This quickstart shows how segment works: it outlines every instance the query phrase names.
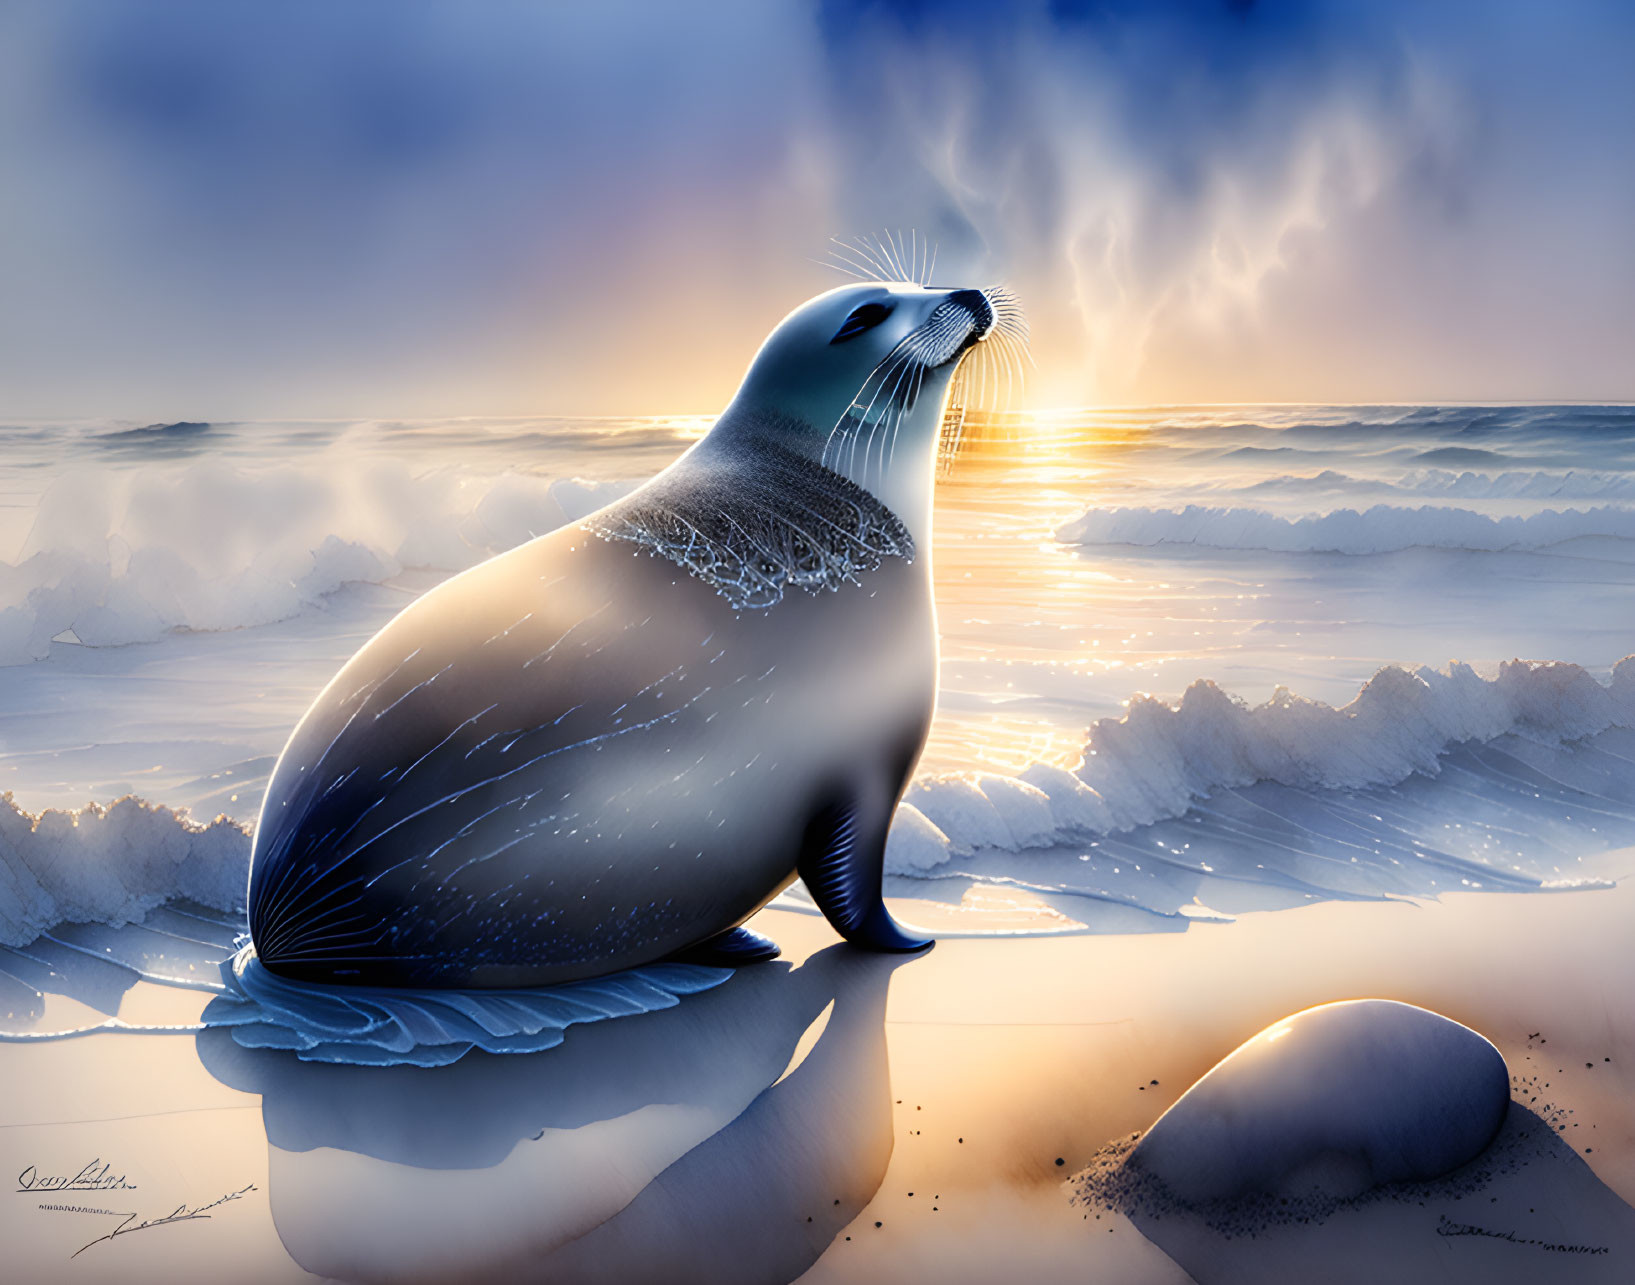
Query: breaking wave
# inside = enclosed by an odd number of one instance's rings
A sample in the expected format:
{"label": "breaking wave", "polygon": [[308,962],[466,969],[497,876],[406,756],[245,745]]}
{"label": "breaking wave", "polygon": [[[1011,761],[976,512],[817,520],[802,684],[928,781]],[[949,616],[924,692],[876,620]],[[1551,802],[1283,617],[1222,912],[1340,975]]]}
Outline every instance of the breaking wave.
{"label": "breaking wave", "polygon": [[[1384,667],[1339,709],[1282,690],[1253,707],[1203,679],[1174,704],[1140,695],[1123,716],[1093,723],[1076,770],[1036,763],[1016,776],[993,773],[925,775],[914,780],[893,824],[886,856],[887,874],[916,881],[962,875],[1114,901],[1171,914],[1193,899],[1200,877],[1293,889],[1303,896],[1429,894],[1455,887],[1533,888],[1572,885],[1577,858],[1635,838],[1635,658],[1621,660],[1605,684],[1576,664],[1513,661],[1489,679],[1456,662],[1445,671]],[[0,794],[0,946],[25,946],[64,924],[128,925],[173,901],[239,914],[247,881],[251,837],[225,817],[203,825],[180,812],[131,798],[74,812],[31,814]]]}
{"label": "breaking wave", "polygon": [[[1006,873],[1004,854],[1082,845],[1185,817],[1214,796],[1251,787],[1334,795],[1399,786],[1413,776],[1433,781],[1455,757],[1495,748],[1514,760],[1531,747],[1564,747],[1620,729],[1635,729],[1635,656],[1619,662],[1605,685],[1576,664],[1512,661],[1488,680],[1456,662],[1445,671],[1384,667],[1342,708],[1302,698],[1282,687],[1264,704],[1251,707],[1208,680],[1195,681],[1175,706],[1148,696],[1134,698],[1125,716],[1100,720],[1090,727],[1082,763],[1075,771],[1036,763],[1018,775],[972,773],[922,777],[913,783],[894,825],[887,851],[887,870],[901,876],[937,876],[985,854],[984,870]],[[1407,832],[1400,817],[1392,820],[1393,844],[1425,853],[1430,841]],[[1542,797],[1521,764],[1495,769],[1521,781],[1523,794]],[[1360,843],[1368,826],[1364,817],[1352,841]],[[1471,850],[1478,869],[1488,855]],[[1619,810],[1635,800],[1613,800]]]}
{"label": "breaking wave", "polygon": [[1376,554],[1422,547],[1483,551],[1537,550],[1586,536],[1635,540],[1635,510],[1606,505],[1584,510],[1546,510],[1523,517],[1495,517],[1462,508],[1429,506],[1411,507],[1377,505],[1363,511],[1342,509],[1319,515],[1289,518],[1254,509],[1189,505],[1178,510],[1142,507],[1091,509],[1057,529],[1056,538],[1064,544],[1150,546],[1164,544],[1186,544],[1217,549]]}
{"label": "breaking wave", "polygon": [[248,878],[250,837],[246,830],[226,817],[201,825],[183,813],[127,796],[107,806],[92,804],[78,811],[48,810],[37,815],[26,812],[7,794],[0,794],[0,946],[24,946],[62,923],[97,923],[113,925],[140,922],[152,910],[173,900],[189,900],[224,912],[242,907]]}
{"label": "breaking wave", "polygon": [[448,469],[417,473],[391,459],[363,463],[246,468],[205,460],[177,470],[143,469],[121,474],[85,469],[61,476],[43,494],[31,529],[15,561],[0,561],[0,666],[45,658],[53,639],[68,630],[82,644],[101,647],[154,640],[176,629],[212,631],[271,623],[294,615],[347,583],[387,581],[409,568],[456,572],[591,512],[626,492],[634,483],[554,479],[521,472],[475,475]]}

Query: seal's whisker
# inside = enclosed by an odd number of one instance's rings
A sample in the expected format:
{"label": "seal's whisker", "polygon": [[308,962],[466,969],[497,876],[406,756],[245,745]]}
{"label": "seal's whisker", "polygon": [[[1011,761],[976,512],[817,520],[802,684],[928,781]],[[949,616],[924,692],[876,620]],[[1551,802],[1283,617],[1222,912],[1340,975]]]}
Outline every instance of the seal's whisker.
{"label": "seal's whisker", "polygon": [[877,279],[883,282],[891,280],[892,272],[882,248],[871,236],[865,235],[857,238],[857,247],[860,253],[866,255],[871,263],[875,264],[879,274]]}
{"label": "seal's whisker", "polygon": [[1026,369],[1037,370],[1037,364],[1026,341],[1019,341],[1015,336],[1007,335],[1006,342],[1016,355],[1019,365]]}
{"label": "seal's whisker", "polygon": [[[869,385],[878,377],[874,393],[858,417],[857,427],[852,431],[848,456],[848,470],[855,465],[858,438],[865,427],[869,427],[868,419],[887,381],[900,364],[910,360],[909,355],[903,351],[912,336],[908,336],[899,342],[868,377],[853,404],[854,409]],[[886,365],[886,359],[890,359],[890,366]]]}
{"label": "seal's whisker", "polygon": [[1012,335],[1004,335],[1003,340],[1005,346],[1016,366],[1019,385],[1025,387],[1027,381],[1029,366],[1032,362],[1032,358],[1025,345],[1021,344]]}
{"label": "seal's whisker", "polygon": [[954,375],[950,382],[949,403],[951,407],[963,407],[966,394],[966,384],[968,363],[962,360],[956,368]]}
{"label": "seal's whisker", "polygon": [[970,362],[968,353],[960,362],[951,381],[949,406],[939,430],[938,459],[939,470],[945,472],[949,469],[963,442],[965,421],[969,396],[970,380],[969,372]]}
{"label": "seal's whisker", "polygon": [[[833,249],[828,252],[842,259],[863,272],[864,279],[878,281],[887,279],[888,274],[864,246],[855,246],[831,236],[830,241],[839,249]],[[865,263],[858,263],[861,258]]]}
{"label": "seal's whisker", "polygon": [[881,236],[872,233],[868,235],[867,240],[874,254],[882,262],[882,280],[889,281],[895,277],[895,268],[891,261],[890,255]]}
{"label": "seal's whisker", "polygon": [[[881,436],[877,475],[881,480],[885,479],[888,459],[892,454],[898,430],[907,410],[907,395],[895,402],[888,420],[888,426]],[[908,375],[910,387],[912,386],[914,375],[920,368],[916,366],[909,369]]]}
{"label": "seal's whisker", "polygon": [[859,281],[868,281],[874,279],[867,276],[842,262],[815,258],[807,256],[808,261],[823,267],[841,272]]}
{"label": "seal's whisker", "polygon": [[1014,292],[1004,285],[996,285],[984,292],[995,311],[994,338],[1005,355],[1007,362],[1015,364],[1018,382],[1024,382],[1028,368],[1038,369],[1029,346],[1029,328],[1025,314]]}
{"label": "seal's whisker", "polygon": [[856,244],[867,251],[872,261],[878,262],[882,276],[881,279],[887,281],[891,279],[894,270],[879,238],[869,234],[865,234],[857,238]]}
{"label": "seal's whisker", "polygon": [[995,343],[984,343],[992,372],[993,382],[993,399],[988,409],[991,415],[1000,415],[1010,408],[1011,374],[1002,347]]}
{"label": "seal's whisker", "polygon": [[1001,336],[1000,351],[1005,362],[1007,385],[1005,409],[1007,413],[1016,409],[1017,392],[1025,386],[1025,374],[1020,364],[1015,358],[1015,353],[1008,336]]}
{"label": "seal's whisker", "polygon": [[825,447],[824,458],[826,462],[837,433],[841,433],[849,418],[853,418],[855,412],[861,428],[861,422],[867,415],[879,393],[879,384],[867,407],[859,409],[862,398],[877,379],[882,385],[885,377],[881,374],[902,352],[912,338],[912,334],[906,336],[889,350],[863,380],[858,391],[831,429]]}
{"label": "seal's whisker", "polygon": [[895,243],[889,229],[883,229],[882,234],[886,254],[895,280],[903,280],[903,271],[897,256]]}
{"label": "seal's whisker", "polygon": [[857,253],[867,258],[870,263],[875,266],[877,274],[876,279],[882,282],[889,282],[892,276],[892,272],[888,262],[876,240],[872,235],[861,235],[856,238],[854,243]]}
{"label": "seal's whisker", "polygon": [[1014,314],[1007,314],[999,317],[996,323],[996,329],[1015,339],[1024,346],[1028,344],[1030,336],[1026,322]]}
{"label": "seal's whisker", "polygon": [[[927,372],[923,369],[917,373],[915,392],[916,402],[923,387]],[[894,459],[895,438],[893,441],[893,457]]]}
{"label": "seal's whisker", "polygon": [[[894,440],[897,427],[907,407],[906,399],[899,399],[898,395],[905,378],[912,378],[914,373],[923,369],[923,363],[914,357],[901,363],[887,405],[887,412],[882,416],[881,424],[890,423],[889,431],[871,435],[870,445],[871,449],[874,436],[879,436],[881,440],[880,467],[883,474],[888,436]],[[865,468],[869,467],[869,453],[865,452]]]}
{"label": "seal's whisker", "polygon": [[885,384],[900,361],[911,359],[912,353],[911,344],[915,337],[912,333],[895,344],[869,374],[847,412],[858,409],[862,398],[873,382],[875,389],[867,405],[861,407],[860,419],[866,419]]}
{"label": "seal's whisker", "polygon": [[1015,304],[1005,304],[994,309],[994,329],[1002,330],[1025,346],[1028,341],[1028,329],[1027,318]]}
{"label": "seal's whisker", "polygon": [[903,252],[896,236],[888,229],[886,234],[893,253],[893,260],[898,275],[897,279],[907,283],[910,279],[905,265]]}
{"label": "seal's whisker", "polygon": [[896,442],[902,418],[908,407],[916,402],[924,380],[926,369],[922,364],[914,369],[909,395],[905,400],[904,407],[893,426],[890,438],[889,446],[883,466],[883,472],[887,474],[894,464]]}
{"label": "seal's whisker", "polygon": [[1018,338],[1015,334],[1004,331],[996,331],[997,338],[1016,363],[1020,378],[1025,380],[1028,368],[1037,368],[1025,340]]}
{"label": "seal's whisker", "polygon": [[945,313],[929,327],[923,327],[911,335],[913,363],[900,373],[893,391],[890,409],[884,419],[889,419],[889,431],[883,435],[880,458],[882,475],[894,458],[895,446],[902,419],[917,403],[928,369],[935,364],[946,343],[952,338],[960,323],[953,313]]}
{"label": "seal's whisker", "polygon": [[885,409],[881,410],[880,417],[868,431],[868,441],[863,442],[863,486],[868,486],[873,479],[873,469],[875,465],[875,439],[881,437],[881,459],[885,459],[885,437],[889,424],[898,416],[898,389],[903,383],[903,374],[910,367],[906,360],[898,365],[896,380],[886,401]]}
{"label": "seal's whisker", "polygon": [[855,246],[836,237],[830,237],[831,246],[825,252],[834,258],[844,262],[860,272],[865,280],[876,281],[880,279],[878,266]]}
{"label": "seal's whisker", "polygon": [[884,247],[880,244],[880,240],[864,235],[857,239],[857,245],[867,252],[871,262],[880,264],[880,281],[891,281],[891,263]]}
{"label": "seal's whisker", "polygon": [[899,395],[904,381],[912,371],[921,368],[921,362],[910,352],[896,366],[891,390],[881,415],[872,428],[864,452],[865,471],[869,468],[875,440],[880,439],[882,448],[881,459],[883,464],[885,439],[894,429],[905,409],[904,401]]}
{"label": "seal's whisker", "polygon": [[898,388],[893,389],[893,399],[887,415],[883,419],[882,430],[879,436],[878,462],[874,467],[874,475],[883,481],[886,475],[886,463],[890,449],[907,408],[906,389],[901,396],[898,391],[905,379],[912,385],[914,374],[920,367],[916,365],[908,365],[899,373]]}

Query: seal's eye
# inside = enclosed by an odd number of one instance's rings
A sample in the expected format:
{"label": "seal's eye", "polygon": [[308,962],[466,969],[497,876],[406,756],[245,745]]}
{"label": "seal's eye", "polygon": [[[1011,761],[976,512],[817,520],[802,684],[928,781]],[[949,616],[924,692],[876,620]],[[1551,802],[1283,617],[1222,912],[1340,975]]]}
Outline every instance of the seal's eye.
{"label": "seal's eye", "polygon": [[871,302],[858,307],[850,314],[831,340],[831,344],[839,343],[876,326],[885,320],[893,310],[893,305],[876,302]]}

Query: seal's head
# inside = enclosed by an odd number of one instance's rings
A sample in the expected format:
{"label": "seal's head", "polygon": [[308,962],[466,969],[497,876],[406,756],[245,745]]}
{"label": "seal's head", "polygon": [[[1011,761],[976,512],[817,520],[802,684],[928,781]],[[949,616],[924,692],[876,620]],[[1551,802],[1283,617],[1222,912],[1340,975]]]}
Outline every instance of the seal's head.
{"label": "seal's head", "polygon": [[950,383],[962,357],[994,332],[1010,299],[1001,292],[966,288],[946,289],[899,282],[870,282],[843,286],[815,297],[786,316],[763,343],[734,399],[712,435],[725,439],[774,428],[780,442],[871,490],[913,528],[927,506]]}

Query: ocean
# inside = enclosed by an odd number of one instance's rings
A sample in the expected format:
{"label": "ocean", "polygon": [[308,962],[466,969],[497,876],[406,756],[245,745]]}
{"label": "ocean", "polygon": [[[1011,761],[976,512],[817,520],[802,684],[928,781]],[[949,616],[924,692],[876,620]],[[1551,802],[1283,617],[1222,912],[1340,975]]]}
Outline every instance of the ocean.
{"label": "ocean", "polygon": [[[1013,931],[1022,905],[1040,931],[1140,931],[1330,898],[1433,896],[1446,889],[1543,890],[1617,878],[1601,855],[1635,836],[1635,660],[1635,545],[1635,406],[1165,406],[1027,414],[980,422],[939,483],[932,561],[943,649],[937,720],[888,850],[889,894],[929,903],[970,932]],[[708,427],[707,416],[641,419],[18,425],[0,428],[0,791],[0,942],[18,946],[63,920],[120,922],[176,897],[230,912],[249,846],[235,825],[252,824],[275,757],[302,711],[352,651],[417,594],[448,575],[596,508],[655,473]],[[134,796],[156,807],[34,818]]]}

